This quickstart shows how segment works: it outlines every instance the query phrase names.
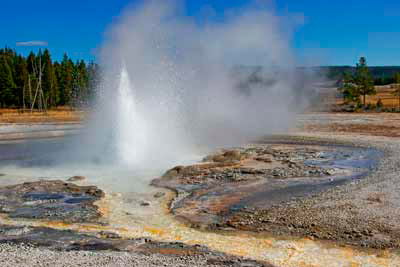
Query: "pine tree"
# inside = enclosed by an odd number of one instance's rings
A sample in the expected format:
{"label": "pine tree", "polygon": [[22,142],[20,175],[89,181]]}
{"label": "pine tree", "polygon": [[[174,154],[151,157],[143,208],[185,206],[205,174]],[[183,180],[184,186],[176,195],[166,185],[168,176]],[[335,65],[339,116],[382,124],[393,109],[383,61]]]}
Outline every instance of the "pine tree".
{"label": "pine tree", "polygon": [[86,100],[88,95],[88,81],[87,70],[85,62],[82,60],[78,62],[77,62],[75,66],[76,87],[75,88],[76,92],[75,93],[76,104],[81,105],[82,105],[86,104]]}
{"label": "pine tree", "polygon": [[88,85],[88,90],[87,99],[87,103],[91,103],[94,99],[96,91],[100,83],[100,78],[99,80],[100,74],[99,66],[93,62],[90,62],[87,67]]}
{"label": "pine tree", "polygon": [[45,50],[42,57],[42,63],[44,67],[43,71],[42,84],[43,91],[45,100],[48,107],[55,107],[58,102],[59,95],[58,93],[57,82],[55,73],[50,53],[48,49],[45,49]]}
{"label": "pine tree", "polygon": [[93,62],[88,65],[82,60],[78,60],[75,65],[72,60],[65,53],[62,62],[53,62],[51,56],[50,52],[47,48],[43,53],[40,49],[36,55],[32,50],[26,58],[19,54],[14,50],[6,47],[0,50],[1,64],[0,105],[5,106],[26,107],[44,109],[61,105],[81,104],[87,104],[89,99],[93,93],[93,88],[98,84],[98,66]]}
{"label": "pine tree", "polygon": [[56,77],[57,89],[57,96],[58,94],[56,106],[62,105],[63,103],[63,98],[62,93],[64,89],[62,82],[62,67],[60,63],[56,61],[53,65],[54,69],[55,79]]}
{"label": "pine tree", "polygon": [[29,74],[33,74],[34,70],[33,72],[33,65],[36,61],[36,55],[32,52],[34,51],[31,51],[27,58],[27,65]]}
{"label": "pine tree", "polygon": [[354,79],[355,83],[357,86],[358,95],[363,96],[363,105],[365,108],[366,104],[366,95],[371,95],[376,94],[376,90],[375,90],[373,77],[371,75],[367,66],[367,65],[365,57],[361,57],[356,67],[356,73]]}
{"label": "pine tree", "polygon": [[4,55],[7,63],[10,69],[13,79],[17,78],[16,77],[15,64],[16,57],[16,51],[9,48],[6,47],[4,51]]}
{"label": "pine tree", "polygon": [[62,105],[66,105],[70,103],[70,101],[73,85],[73,78],[74,66],[73,61],[69,59],[67,54],[65,53],[61,64],[60,77],[59,88],[60,86],[60,102],[58,102]]}
{"label": "pine tree", "polygon": [[343,96],[343,101],[345,102],[349,101],[351,102],[356,101],[359,99],[359,95],[357,86],[355,85],[353,76],[352,75],[349,71],[345,71],[343,75],[343,82],[342,86],[338,88],[339,92],[341,92]]}
{"label": "pine tree", "polygon": [[16,60],[15,67],[16,74],[16,78],[14,79],[17,91],[18,103],[19,106],[24,108],[27,106],[25,106],[28,94],[27,95],[28,89],[28,77],[29,73],[28,72],[27,63],[24,57],[20,55],[19,55]]}
{"label": "pine tree", "polygon": [[11,106],[15,105],[15,85],[14,80],[13,82],[12,72],[9,66],[7,61],[6,56],[2,55],[1,57],[0,55],[0,98],[1,103],[0,103],[2,107]]}

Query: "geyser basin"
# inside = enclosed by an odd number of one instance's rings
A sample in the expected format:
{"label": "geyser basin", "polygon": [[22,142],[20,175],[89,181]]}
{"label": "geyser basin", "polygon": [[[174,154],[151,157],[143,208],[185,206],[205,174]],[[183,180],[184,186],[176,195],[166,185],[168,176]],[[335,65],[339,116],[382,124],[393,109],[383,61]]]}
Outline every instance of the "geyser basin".
{"label": "geyser basin", "polygon": [[[229,217],[231,234],[200,231],[186,226],[177,221],[175,216],[170,215],[166,209],[170,194],[156,198],[154,196],[157,189],[149,187],[149,191],[141,193],[128,193],[125,187],[122,194],[117,191],[118,187],[100,187],[107,191],[106,198],[97,204],[108,211],[103,215],[107,225],[70,224],[66,225],[38,220],[21,221],[20,219],[1,219],[3,223],[12,224],[38,226],[49,226],[54,228],[93,232],[98,237],[76,236],[76,232],[71,239],[93,240],[103,245],[97,247],[111,249],[117,243],[119,248],[122,241],[112,240],[101,241],[97,238],[102,235],[99,231],[115,233],[122,237],[134,238],[147,236],[160,241],[180,241],[191,245],[201,244],[215,250],[272,262],[280,266],[300,266],[306,263],[316,263],[334,267],[336,263],[352,262],[384,265],[396,259],[391,256],[378,258],[372,253],[343,248],[306,239],[277,238],[261,234],[256,235],[241,233],[235,233],[239,228],[235,228],[235,217]],[[352,161],[356,155],[358,160],[367,162],[373,154],[369,154],[369,150],[355,149],[353,153],[339,147],[312,149],[305,149],[299,144],[297,153],[292,153],[291,158],[297,155],[300,160],[309,154],[320,155],[312,160],[320,160],[325,163],[331,163],[346,158]],[[14,160],[12,168],[3,165],[2,171],[5,175],[1,177],[1,181],[9,183],[18,181],[18,171],[35,170],[35,163],[29,157],[25,158],[20,154]],[[237,180],[236,185],[243,183],[249,177],[254,176],[250,168],[244,168],[243,176],[244,180],[240,181],[242,174],[236,173],[237,177],[228,173],[222,175],[218,183]],[[37,170],[37,174],[41,171],[47,172],[47,167],[51,169],[48,173],[56,173],[58,169],[53,166],[47,166],[42,161]],[[281,152],[280,159],[284,161],[288,151],[284,151],[288,144],[274,144],[280,149],[276,149],[276,153]],[[312,172],[306,179],[323,180],[338,179],[335,175],[320,177]],[[98,184],[97,178],[94,174],[80,183]],[[289,183],[294,182],[296,178],[276,177],[272,180],[284,180]],[[216,194],[204,195],[202,200],[206,201],[222,195]],[[78,174],[76,168],[66,175],[59,173],[58,175],[67,178],[73,174]],[[13,170],[16,180],[10,180],[6,170]],[[25,235],[25,241],[30,240],[29,233],[24,227],[25,231],[17,230]],[[185,184],[185,189],[192,185],[201,189],[201,183]],[[51,236],[64,238],[65,233],[52,233]],[[60,140],[43,140],[38,143],[54,142],[59,144]],[[314,167],[305,167],[302,171],[317,170],[322,170]],[[268,157],[260,157],[259,163],[268,162]],[[8,151],[13,151],[12,146],[16,148],[20,145],[7,145]],[[327,159],[324,154],[318,154],[322,150],[329,151]],[[371,165],[367,163],[360,171],[364,171]],[[146,201],[150,205],[141,205],[142,200]],[[229,155],[234,159],[238,155],[234,153]],[[62,243],[56,242],[56,246],[63,247]],[[104,178],[99,178],[100,184],[106,185],[108,184],[100,181]],[[48,230],[38,230],[44,235]],[[214,179],[213,173],[209,173],[211,179]],[[18,160],[24,163],[19,167]],[[240,212],[248,212],[241,208]],[[33,174],[28,179],[34,179]],[[332,153],[336,150],[341,153]],[[32,229],[31,234],[37,230]],[[357,165],[356,171],[361,166]],[[86,248],[82,245],[81,250]],[[225,191],[226,196],[230,195]],[[239,214],[238,211],[232,214]],[[87,249],[92,249],[89,245]],[[93,249],[97,246],[93,245]]]}
{"label": "geyser basin", "polygon": [[[254,211],[263,224],[282,223],[286,217],[293,221],[298,217],[290,217],[292,213],[278,210],[272,220],[263,211],[294,197],[305,198],[306,192],[318,193],[333,186],[342,178],[332,175],[340,165],[327,167],[326,174],[322,165],[311,160],[308,166],[274,157],[270,163],[263,153],[249,165],[241,166],[233,153],[229,154],[238,162],[228,162],[228,166],[220,166],[215,157],[211,165],[222,170],[199,173],[197,168],[176,167],[169,176],[157,181],[159,185],[178,190],[181,198],[175,199],[173,211],[200,225],[228,228],[234,232],[230,235],[219,232],[203,232],[183,225],[168,213],[166,205],[171,200],[171,193],[157,199],[153,193],[158,190],[148,186],[151,179],[162,174],[164,169],[194,158],[206,149],[242,144],[266,134],[284,132],[292,123],[296,114],[304,109],[305,88],[310,88],[310,77],[294,68],[297,64],[290,50],[290,27],[281,18],[256,5],[233,13],[229,16],[203,24],[181,15],[177,1],[145,1],[134,10],[128,12],[112,27],[102,51],[103,76],[99,88],[94,111],[82,138],[75,141],[75,146],[51,144],[49,149],[46,143],[27,143],[26,147],[33,146],[31,155],[14,152],[27,150],[9,147],[11,158],[1,169],[5,175],[0,179],[5,183],[42,178],[51,179],[82,175],[88,179],[78,182],[98,185],[107,195],[97,203],[101,208],[108,225],[66,224],[35,220],[24,221],[1,218],[9,224],[17,223],[89,231],[107,230],[126,238],[148,236],[167,241],[180,241],[190,244],[201,244],[217,250],[273,262],[280,266],[322,265],[329,266],[336,262],[364,263],[369,261],[381,265],[388,263],[390,258],[377,258],[376,254],[328,245],[307,239],[284,239],[244,233],[236,233],[237,229],[265,231],[247,217]],[[306,230],[314,222],[299,219]],[[343,169],[354,171],[351,164]],[[256,210],[248,210],[246,206],[254,206]],[[287,225],[297,230],[302,227]],[[229,164],[238,164],[238,170]],[[313,214],[306,213],[313,220]]]}

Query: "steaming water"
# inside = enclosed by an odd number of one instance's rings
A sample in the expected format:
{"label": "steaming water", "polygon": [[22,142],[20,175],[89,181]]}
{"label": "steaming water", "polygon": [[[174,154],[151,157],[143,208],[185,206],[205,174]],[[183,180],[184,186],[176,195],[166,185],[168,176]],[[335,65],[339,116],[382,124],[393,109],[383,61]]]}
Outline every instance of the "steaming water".
{"label": "steaming water", "polygon": [[[84,175],[93,177],[91,182],[104,184],[118,190],[139,190],[146,187],[149,181],[174,165],[189,163],[198,159],[208,151],[227,145],[237,145],[257,138],[266,134],[286,131],[303,105],[294,108],[294,102],[302,104],[302,85],[306,85],[303,78],[301,83],[292,67],[296,65],[290,49],[288,30],[280,18],[267,9],[252,5],[220,20],[201,25],[180,13],[179,1],[143,1],[143,5],[137,5],[135,9],[129,10],[111,27],[101,53],[101,62],[104,72],[95,107],[83,134],[72,140],[57,141],[58,145],[50,143],[40,144],[30,142],[21,145],[32,152],[31,156],[20,161],[8,162],[8,166],[25,164],[20,170],[24,175],[51,178]],[[265,66],[243,76],[245,70],[232,75],[232,71],[240,64]],[[0,170],[18,175],[18,167]]]}
{"label": "steaming water", "polygon": [[141,156],[140,154],[145,148],[147,144],[146,135],[146,126],[144,121],[136,109],[136,105],[132,87],[126,67],[124,65],[121,71],[116,104],[118,108],[116,116],[116,130],[117,136],[116,140],[117,152],[117,156],[119,161],[124,164],[132,164],[137,165],[138,161]]}
{"label": "steaming water", "polygon": [[68,149],[74,141],[74,137],[62,138],[64,139],[32,140],[0,145],[1,156],[0,171],[4,175],[1,179],[1,184],[14,184],[26,181],[33,181],[39,179],[66,179],[75,175],[79,175],[87,177],[86,183],[93,184],[112,192],[143,192],[149,189],[149,180],[159,176],[164,170],[155,168],[149,169],[131,168],[125,165],[119,165],[103,162],[85,160],[79,157],[75,160],[71,159],[65,160],[64,157],[61,163],[59,158],[66,154],[71,153]]}
{"label": "steaming water", "polygon": [[[137,108],[137,101],[134,96],[135,91],[130,80],[126,67],[122,66],[119,77],[119,81],[113,104],[116,108],[112,115],[113,121],[110,132],[95,127],[96,131],[101,131],[105,137],[105,142],[99,143],[89,141],[93,136],[93,129],[85,130],[80,134],[71,137],[37,140],[28,140],[11,143],[0,144],[0,173],[6,174],[2,178],[1,185],[13,184],[25,181],[33,181],[39,179],[65,179],[77,175],[88,177],[86,182],[98,186],[106,191],[128,193],[142,193],[151,190],[149,183],[152,179],[158,178],[169,168],[177,164],[189,164],[199,160],[202,156],[191,154],[184,154],[179,157],[168,158],[171,154],[165,154],[167,164],[143,164],[143,160],[149,153],[149,139],[152,135],[148,133],[146,124]],[[41,131],[48,132],[52,130],[47,124],[42,126],[35,126],[35,131]],[[11,134],[10,128],[6,127],[3,132]],[[100,146],[100,149],[94,149],[90,146]],[[163,155],[153,155],[158,158]],[[30,132],[25,129],[25,133]]]}
{"label": "steaming water", "polygon": [[285,133],[305,105],[305,89],[315,76],[298,73],[290,47],[290,29],[295,25],[288,25],[266,7],[251,5],[216,20],[211,19],[204,24],[182,14],[181,1],[142,1],[122,14],[108,30],[99,57],[102,69],[102,79],[99,87],[93,116],[89,124],[91,145],[78,144],[78,152],[85,150],[119,164],[151,169],[155,167],[165,169],[188,159],[192,159],[223,146],[235,146],[251,141],[267,134]]}
{"label": "steaming water", "polygon": [[[138,103],[135,97],[135,91],[126,68],[123,64],[120,72],[118,86],[112,103],[115,109],[112,115],[113,124],[103,128],[111,128],[109,132],[95,126],[94,131],[101,131],[105,138],[105,142],[97,143],[88,142],[93,137],[93,129],[84,129],[82,134],[71,137],[45,140],[30,140],[0,145],[1,156],[0,171],[6,175],[2,180],[2,184],[13,184],[24,181],[31,181],[39,179],[65,179],[77,175],[88,177],[88,182],[111,192],[138,193],[150,191],[149,183],[152,179],[157,178],[168,168],[172,167],[176,164],[188,164],[200,159],[200,156],[184,154],[179,159],[175,157],[166,164],[143,165],[143,160],[149,153],[149,139],[151,135],[147,130],[146,123],[138,110]],[[38,131],[51,131],[52,129],[46,125],[34,127]],[[90,148],[97,145],[101,147],[100,150]],[[13,132],[6,127],[5,133]]]}

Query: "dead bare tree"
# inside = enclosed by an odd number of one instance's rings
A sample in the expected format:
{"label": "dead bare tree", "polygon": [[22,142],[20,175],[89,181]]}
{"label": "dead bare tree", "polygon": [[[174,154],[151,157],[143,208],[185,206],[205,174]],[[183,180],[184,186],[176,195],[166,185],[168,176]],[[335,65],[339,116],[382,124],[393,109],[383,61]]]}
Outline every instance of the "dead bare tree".
{"label": "dead bare tree", "polygon": [[31,77],[32,76],[28,75],[28,80],[29,96],[29,103],[31,106],[32,102],[32,90],[31,81]]}
{"label": "dead bare tree", "polygon": [[22,109],[24,113],[25,109],[25,96],[26,84],[26,80],[25,80],[22,90],[22,100],[23,104],[22,102],[23,106],[23,109]]}
{"label": "dead bare tree", "polygon": [[32,66],[34,75],[37,80],[36,88],[34,97],[32,102],[31,103],[31,113],[32,113],[37,99],[38,102],[38,109],[41,113],[42,111],[47,112],[47,106],[45,102],[45,99],[42,87],[42,79],[43,71],[45,64],[42,64],[41,58],[39,56],[39,60],[38,64],[32,60]]}

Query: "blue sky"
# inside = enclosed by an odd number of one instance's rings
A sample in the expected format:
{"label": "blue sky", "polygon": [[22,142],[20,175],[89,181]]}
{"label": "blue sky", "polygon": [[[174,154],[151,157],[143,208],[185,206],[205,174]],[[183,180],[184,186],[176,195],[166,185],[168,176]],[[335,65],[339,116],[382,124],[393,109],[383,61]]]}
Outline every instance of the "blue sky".
{"label": "blue sky", "polygon": [[[304,17],[304,24],[297,26],[293,36],[292,45],[299,60],[299,64],[318,65],[353,65],[359,56],[366,56],[368,61],[369,65],[400,65],[400,0],[338,0],[334,1],[322,0],[270,0],[271,5],[279,16],[285,16],[296,14],[300,17]],[[2,1],[0,12],[0,46],[16,47],[18,52],[26,53],[38,47],[24,46],[16,46],[16,42],[37,41],[45,41],[55,59],[60,59],[65,50],[74,59],[82,58],[88,60],[95,59],[96,50],[100,47],[105,29],[115,20],[126,6],[135,1],[119,0],[79,0],[60,1],[40,0],[16,0],[12,1]],[[239,0],[186,0],[186,14],[201,19],[206,7],[212,7],[217,17],[222,15],[228,8],[239,8],[253,1]]]}

